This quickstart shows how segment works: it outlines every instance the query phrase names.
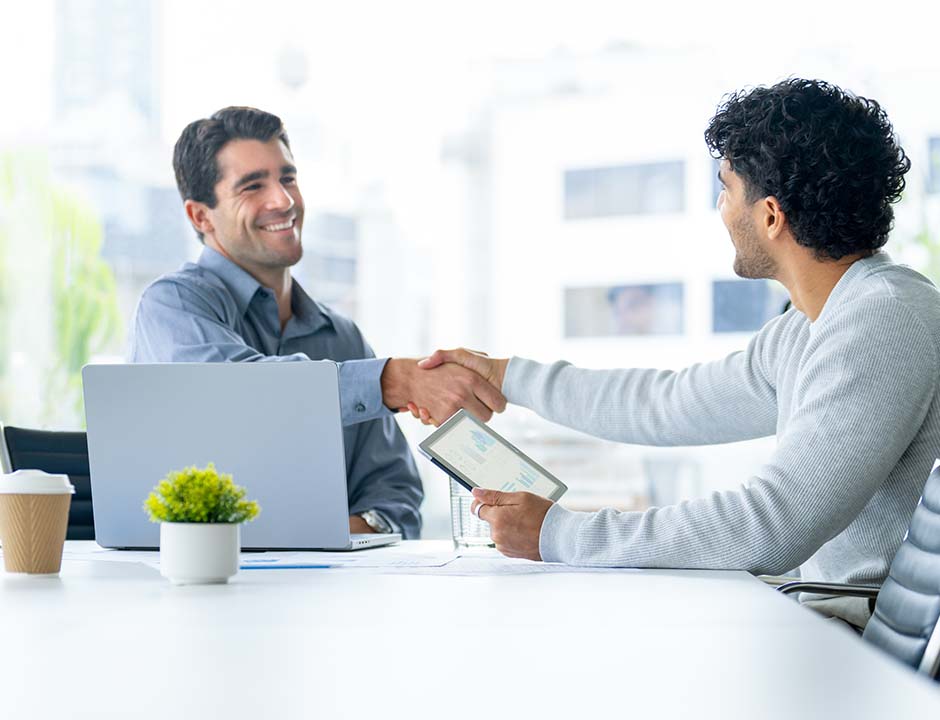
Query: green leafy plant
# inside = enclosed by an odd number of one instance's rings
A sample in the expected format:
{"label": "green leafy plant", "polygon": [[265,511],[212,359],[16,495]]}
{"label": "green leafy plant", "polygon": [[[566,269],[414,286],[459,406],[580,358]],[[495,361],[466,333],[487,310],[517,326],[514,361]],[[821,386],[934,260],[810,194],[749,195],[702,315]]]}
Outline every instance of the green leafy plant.
{"label": "green leafy plant", "polygon": [[239,523],[253,520],[261,510],[257,502],[245,500],[246,489],[234,484],[231,475],[217,472],[213,463],[209,463],[203,470],[192,466],[179,471],[172,471],[157,485],[144,502],[144,510],[149,514],[151,522],[204,523]]}

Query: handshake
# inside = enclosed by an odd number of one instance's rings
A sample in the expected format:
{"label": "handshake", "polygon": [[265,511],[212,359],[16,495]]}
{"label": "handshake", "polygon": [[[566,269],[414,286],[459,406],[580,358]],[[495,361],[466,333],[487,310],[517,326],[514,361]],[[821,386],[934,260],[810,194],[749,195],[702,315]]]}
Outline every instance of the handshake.
{"label": "handshake", "polygon": [[[482,421],[487,422],[494,412],[503,412],[507,402],[501,391],[509,360],[490,358],[484,354],[462,349],[439,350],[423,360],[405,359],[391,359],[387,362],[381,379],[383,398],[388,407],[402,411],[409,411],[425,424],[439,425],[459,409],[464,408]],[[490,525],[492,539],[498,551],[510,557],[541,560],[540,543],[541,528],[553,502],[530,492],[506,492],[475,488],[472,512]]]}
{"label": "handshake", "polygon": [[423,360],[392,358],[386,364],[381,377],[381,386],[384,403],[389,408],[400,412],[409,411],[425,424],[437,426],[462,407],[482,421],[488,421],[494,412],[503,412],[507,403],[501,391],[504,376],[509,360],[490,358],[484,354],[462,349],[439,350]]}

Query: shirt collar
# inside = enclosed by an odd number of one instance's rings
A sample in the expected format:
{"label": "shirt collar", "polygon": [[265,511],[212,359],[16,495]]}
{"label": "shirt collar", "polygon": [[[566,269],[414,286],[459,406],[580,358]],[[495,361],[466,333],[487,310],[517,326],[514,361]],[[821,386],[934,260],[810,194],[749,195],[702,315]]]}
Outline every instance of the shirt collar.
{"label": "shirt collar", "polygon": [[[211,272],[221,279],[232,295],[240,315],[244,316],[258,291],[262,286],[257,280],[241,267],[212,248],[205,246],[196,262],[198,266]],[[294,278],[292,282],[292,319],[297,326],[297,332],[292,334],[305,334],[315,332],[325,327],[334,327],[328,311],[311,298]]]}
{"label": "shirt collar", "polygon": [[289,332],[289,336],[313,333],[327,327],[334,328],[333,322],[329,310],[310,297],[295,278],[292,283],[292,320],[296,327]]}

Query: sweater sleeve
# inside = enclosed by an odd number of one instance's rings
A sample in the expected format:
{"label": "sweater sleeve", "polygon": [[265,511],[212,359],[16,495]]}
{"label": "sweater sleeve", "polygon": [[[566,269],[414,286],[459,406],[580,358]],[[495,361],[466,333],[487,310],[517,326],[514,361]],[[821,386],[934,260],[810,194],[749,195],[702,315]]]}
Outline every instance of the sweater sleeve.
{"label": "sweater sleeve", "polygon": [[736,569],[760,573],[779,573],[802,564],[825,543],[845,529],[874,495],[911,443],[924,420],[937,384],[938,353],[923,325],[908,308],[891,298],[882,298],[852,309],[845,308],[828,318],[824,327],[814,327],[805,351],[795,362],[800,362],[786,427],[770,460],[738,490],[713,493],[707,497],[642,512],[619,512],[607,509],[592,513],[571,512],[557,505],[551,508],[541,530],[540,548],[543,559],[579,565]]}
{"label": "sweater sleeve", "polygon": [[719,361],[694,365],[678,372],[648,369],[589,370],[574,367],[564,361],[546,365],[516,357],[509,362],[502,389],[509,402],[530,408],[546,419],[597,437],[620,442],[668,446],[724,443],[772,435],[776,428],[776,377],[768,346],[779,341],[779,336],[792,334],[792,316],[781,316],[770,323],[753,338],[744,351],[734,353]]}

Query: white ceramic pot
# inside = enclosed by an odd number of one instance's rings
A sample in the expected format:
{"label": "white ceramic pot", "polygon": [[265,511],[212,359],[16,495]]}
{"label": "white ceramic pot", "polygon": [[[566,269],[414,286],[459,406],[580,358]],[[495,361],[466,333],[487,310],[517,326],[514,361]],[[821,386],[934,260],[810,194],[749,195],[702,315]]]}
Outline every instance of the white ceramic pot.
{"label": "white ceramic pot", "polygon": [[162,522],[160,530],[160,573],[176,585],[225,583],[237,573],[239,565],[240,535],[240,523],[178,523]]}

